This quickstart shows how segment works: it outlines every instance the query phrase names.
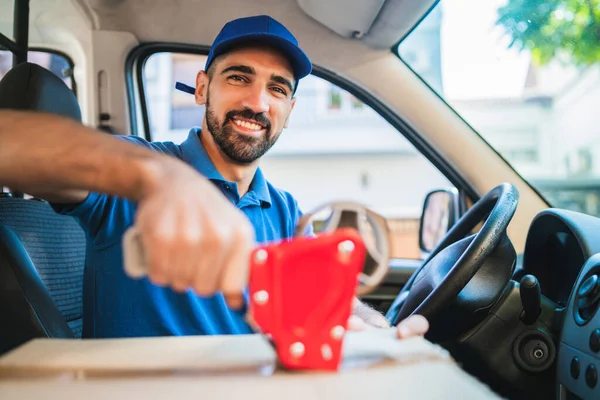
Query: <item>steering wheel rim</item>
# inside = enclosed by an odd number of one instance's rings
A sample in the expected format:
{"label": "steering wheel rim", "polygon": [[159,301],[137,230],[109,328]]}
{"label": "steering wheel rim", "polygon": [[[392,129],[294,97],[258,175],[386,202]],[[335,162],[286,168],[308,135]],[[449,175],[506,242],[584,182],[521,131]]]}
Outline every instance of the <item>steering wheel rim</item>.
{"label": "steering wheel rim", "polygon": [[[356,295],[361,296],[366,294],[378,287],[388,273],[391,248],[391,243],[389,227],[386,219],[371,209],[359,203],[347,201],[336,201],[327,203],[302,216],[298,222],[295,231],[295,236],[303,236],[315,215],[327,210],[331,211],[331,215],[325,223],[324,227],[318,233],[328,233],[344,227],[348,227],[356,229],[364,240],[367,251],[362,270],[358,276]],[[372,232],[375,241],[368,240],[369,236],[368,231]]]}
{"label": "steering wheel rim", "polygon": [[[516,210],[519,198],[518,191],[512,184],[503,183],[490,191],[471,207],[450,230],[425,261],[409,279],[388,310],[386,317],[391,324],[395,325],[407,317],[414,314],[420,314],[430,319],[436,315],[460,293],[479,269],[485,260],[493,251],[506,234],[506,230]],[[483,225],[474,238],[443,279],[416,308],[411,309],[406,307],[410,292],[417,281],[425,277],[431,262],[439,253],[471,232],[485,218]]]}

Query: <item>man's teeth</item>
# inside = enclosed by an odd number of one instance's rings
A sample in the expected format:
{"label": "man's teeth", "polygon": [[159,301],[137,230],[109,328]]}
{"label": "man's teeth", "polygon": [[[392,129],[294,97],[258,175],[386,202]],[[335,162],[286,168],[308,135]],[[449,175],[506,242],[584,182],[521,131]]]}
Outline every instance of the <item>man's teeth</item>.
{"label": "man's teeth", "polygon": [[237,125],[248,129],[255,130],[261,130],[262,128],[260,125],[253,123],[245,121],[239,120],[234,120],[233,122]]}

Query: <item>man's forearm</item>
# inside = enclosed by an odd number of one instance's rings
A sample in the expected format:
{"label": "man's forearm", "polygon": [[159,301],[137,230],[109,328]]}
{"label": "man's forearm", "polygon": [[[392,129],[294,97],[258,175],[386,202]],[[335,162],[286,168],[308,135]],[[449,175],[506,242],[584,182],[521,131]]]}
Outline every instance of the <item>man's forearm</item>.
{"label": "man's forearm", "polygon": [[74,121],[48,114],[16,111],[0,111],[0,185],[35,195],[41,194],[50,200],[66,201],[82,199],[89,191],[96,191],[138,200],[158,182],[164,164],[169,164],[167,157],[130,143],[126,143],[114,137],[86,127]]}

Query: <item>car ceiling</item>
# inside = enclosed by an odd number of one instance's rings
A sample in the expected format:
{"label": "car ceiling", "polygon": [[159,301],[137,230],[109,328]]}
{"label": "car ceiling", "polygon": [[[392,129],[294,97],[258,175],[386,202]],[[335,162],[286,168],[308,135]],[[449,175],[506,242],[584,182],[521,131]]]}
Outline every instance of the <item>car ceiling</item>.
{"label": "car ceiling", "polygon": [[238,0],[172,0],[168,1],[154,0],[70,0],[77,3],[88,13],[95,29],[125,31],[131,32],[142,42],[168,42],[210,45],[220,29],[228,20],[249,15],[268,14],[277,19],[290,29],[315,63],[337,70],[342,70],[349,66],[367,62],[386,52],[415,25],[436,1],[432,0],[257,0],[250,1]]}
{"label": "car ceiling", "polygon": [[[63,21],[68,18],[82,20],[92,29],[130,32],[141,42],[162,42],[210,45],[220,29],[227,21],[238,17],[261,14],[268,14],[279,20],[291,30],[314,63],[339,73],[345,70],[371,61],[389,53],[389,49],[413,28],[438,0],[204,0],[30,0],[30,40],[37,45],[54,43],[62,28],[56,25],[56,21]],[[0,32],[11,37],[14,0],[0,0]]]}

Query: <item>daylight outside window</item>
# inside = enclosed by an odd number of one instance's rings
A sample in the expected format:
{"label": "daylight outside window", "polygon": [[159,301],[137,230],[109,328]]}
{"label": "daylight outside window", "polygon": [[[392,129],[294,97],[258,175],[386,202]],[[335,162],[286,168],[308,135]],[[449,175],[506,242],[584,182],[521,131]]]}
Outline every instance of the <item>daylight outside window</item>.
{"label": "daylight outside window", "polygon": [[600,0],[558,0],[551,2],[540,0],[441,0],[421,24],[399,44],[398,53],[407,64],[554,206],[600,216],[600,89],[600,47],[598,43],[600,28]]}
{"label": "daylight outside window", "polygon": [[[73,89],[72,67],[68,59],[61,55],[44,51],[28,51],[28,62],[39,65],[51,71],[65,82],[69,88]],[[0,50],[0,80],[13,67],[13,54],[7,50]]]}

